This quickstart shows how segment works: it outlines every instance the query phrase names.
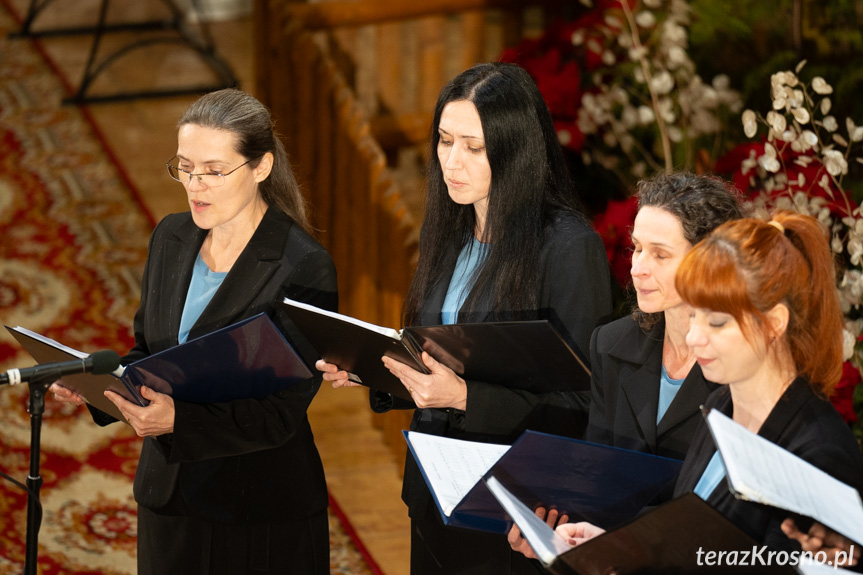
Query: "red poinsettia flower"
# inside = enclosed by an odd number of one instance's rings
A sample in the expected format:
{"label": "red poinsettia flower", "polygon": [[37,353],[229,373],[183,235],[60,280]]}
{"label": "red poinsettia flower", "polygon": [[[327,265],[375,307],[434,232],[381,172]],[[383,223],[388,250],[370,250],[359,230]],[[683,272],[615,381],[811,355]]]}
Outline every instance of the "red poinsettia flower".
{"label": "red poinsettia flower", "polygon": [[846,422],[850,424],[857,422],[858,418],[853,407],[853,396],[855,387],[861,382],[861,377],[859,369],[850,361],[843,364],[843,374],[831,398],[831,402]]}
{"label": "red poinsettia flower", "polygon": [[603,240],[613,276],[621,286],[627,286],[631,280],[630,271],[631,267],[630,238],[630,231],[633,225],[637,209],[637,200],[634,196],[621,201],[610,199],[604,212],[597,215],[594,219],[594,226]]}

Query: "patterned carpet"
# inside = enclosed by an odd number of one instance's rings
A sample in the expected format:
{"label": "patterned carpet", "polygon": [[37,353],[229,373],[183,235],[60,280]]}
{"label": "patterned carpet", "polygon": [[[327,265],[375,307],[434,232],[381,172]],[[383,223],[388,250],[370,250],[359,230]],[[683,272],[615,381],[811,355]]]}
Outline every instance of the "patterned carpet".
{"label": "patterned carpet", "polygon": [[[83,351],[113,349],[123,354],[131,345],[130,323],[137,306],[141,270],[146,254],[146,241],[153,224],[136,195],[93,130],[85,110],[59,104],[66,90],[33,42],[5,38],[16,25],[0,3],[0,301],[0,323],[27,327]],[[103,429],[94,425],[84,410],[47,400],[41,442],[43,522],[39,535],[39,568],[42,575],[125,574],[135,573],[136,509],[130,490],[141,442],[127,426],[116,425]],[[27,387],[0,387],[0,471],[23,483],[28,473],[30,441]],[[22,572],[25,551],[26,494],[6,480],[0,479],[0,575]],[[330,513],[332,574],[380,574],[334,501]],[[32,360],[3,329],[0,335],[0,370],[33,364]]]}

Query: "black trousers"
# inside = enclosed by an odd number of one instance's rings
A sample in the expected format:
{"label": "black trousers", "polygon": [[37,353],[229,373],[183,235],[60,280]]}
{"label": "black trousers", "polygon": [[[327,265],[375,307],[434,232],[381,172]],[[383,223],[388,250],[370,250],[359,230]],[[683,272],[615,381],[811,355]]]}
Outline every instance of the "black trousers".
{"label": "black trousers", "polygon": [[326,510],[304,519],[279,523],[245,524],[224,524],[183,516],[161,515],[138,506],[138,531],[137,558],[139,575],[258,575],[269,574],[328,575],[330,571],[328,520]]}
{"label": "black trousers", "polygon": [[506,536],[477,531],[445,526],[437,510],[433,509],[423,520],[411,520],[412,535],[411,540],[411,575],[534,575],[547,573],[538,561],[528,559],[523,555],[513,551],[507,541]]}

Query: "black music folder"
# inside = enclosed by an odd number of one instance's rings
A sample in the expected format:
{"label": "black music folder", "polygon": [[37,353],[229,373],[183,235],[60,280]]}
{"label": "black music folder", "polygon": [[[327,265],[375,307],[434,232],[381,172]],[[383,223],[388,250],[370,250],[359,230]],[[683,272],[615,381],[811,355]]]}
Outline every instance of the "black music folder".
{"label": "black music folder", "polygon": [[[102,394],[109,389],[142,407],[149,403],[139,393],[140,386],[144,385],[179,400],[200,403],[211,403],[251,397],[260,398],[310,378],[313,374],[268,316],[263,313],[141,359],[121,368],[113,375],[78,374],[62,377],[62,384],[85,398],[90,405],[125,422],[120,410]],[[82,358],[88,355],[24,328],[5,327],[38,363],[61,362]]]}
{"label": "black music folder", "polygon": [[527,430],[510,446],[473,442],[408,431],[404,432],[410,451],[418,464],[445,524],[498,533],[507,533],[511,524],[504,510],[485,485],[483,478],[494,475],[529,506],[552,506],[569,516],[571,521],[588,521],[601,525],[608,525],[631,519],[676,477],[683,462],[678,460]]}
{"label": "black music folder", "polygon": [[[559,575],[606,575],[613,572],[617,575],[686,575],[695,573],[790,574],[799,572],[791,565],[762,565],[760,559],[762,546],[695,494],[689,493],[653,509],[619,527],[572,548],[494,477],[490,476],[485,479],[488,487],[516,524],[545,567],[552,573]],[[725,558],[720,565],[720,552]],[[759,553],[754,559],[752,552]]]}
{"label": "black music folder", "polygon": [[285,298],[282,307],[324,360],[348,372],[352,381],[412,401],[410,395],[398,379],[385,368],[381,360],[382,356],[392,357],[424,373],[428,372],[421,359],[421,352],[425,351],[464,378],[491,382],[513,388],[537,392],[576,390],[586,391],[590,389],[590,373],[584,362],[547,320],[479,323],[407,327],[400,331],[376,325]]}

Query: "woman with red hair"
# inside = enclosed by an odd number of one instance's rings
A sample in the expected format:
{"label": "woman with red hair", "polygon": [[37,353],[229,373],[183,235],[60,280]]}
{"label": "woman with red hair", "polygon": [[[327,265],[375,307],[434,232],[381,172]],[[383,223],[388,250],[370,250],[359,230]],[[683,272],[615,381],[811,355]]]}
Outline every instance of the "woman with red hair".
{"label": "woman with red hair", "polygon": [[[782,447],[863,493],[863,455],[852,433],[828,399],[842,373],[842,325],[832,257],[822,226],[812,217],[782,211],[769,222],[747,218],[722,225],[686,255],[677,272],[676,286],[682,300],[692,307],[688,341],[707,380],[725,385],[711,395],[704,407],[718,409],[752,431]],[[723,467],[707,426],[701,425],[693,439],[675,489],[676,496],[692,490],[758,541],[778,550],[799,551],[799,543],[781,532],[783,512],[735,498],[728,488]]]}
{"label": "woman with red hair", "polygon": [[[752,219],[734,220],[721,225],[685,255],[676,272],[675,287],[683,302],[690,307],[690,324],[686,339],[706,380],[722,385],[705,401],[705,408],[717,409],[755,433],[780,446],[863,493],[863,455],[849,427],[827,399],[842,376],[842,323],[831,253],[822,227],[813,217],[783,212],[769,222]],[[725,471],[707,426],[703,423],[696,429],[675,487],[675,496],[694,491],[758,542],[774,549],[800,552],[802,542],[809,551],[823,550],[828,553],[847,549],[849,541],[818,526],[807,536],[786,526],[789,537],[780,529],[787,512],[735,498],[727,486]],[[602,529],[585,522],[559,525],[556,532],[574,546],[603,533]]]}

